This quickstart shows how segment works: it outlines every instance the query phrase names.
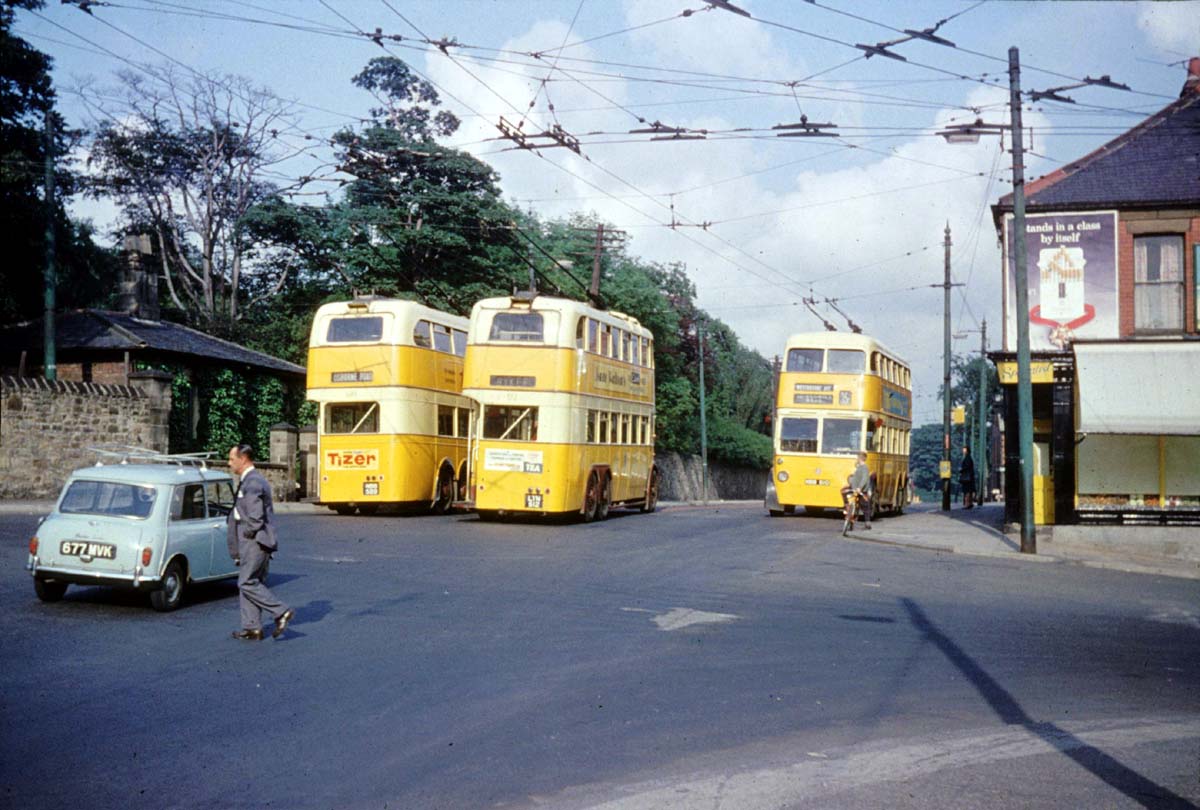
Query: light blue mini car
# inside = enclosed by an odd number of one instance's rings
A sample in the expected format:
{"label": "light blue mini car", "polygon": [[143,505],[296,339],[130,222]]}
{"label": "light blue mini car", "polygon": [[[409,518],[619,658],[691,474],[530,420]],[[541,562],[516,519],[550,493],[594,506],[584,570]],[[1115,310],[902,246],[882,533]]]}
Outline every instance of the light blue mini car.
{"label": "light blue mini car", "polygon": [[180,463],[175,457],[160,456],[166,463],[118,463],[79,469],[69,477],[52,513],[41,522],[31,542],[27,569],[32,573],[36,595],[44,602],[60,601],[70,584],[111,586],[148,592],[152,606],[161,612],[179,608],[188,584],[234,578],[238,572],[226,548],[226,517],[234,505],[233,479],[229,474],[210,470],[189,458]]}

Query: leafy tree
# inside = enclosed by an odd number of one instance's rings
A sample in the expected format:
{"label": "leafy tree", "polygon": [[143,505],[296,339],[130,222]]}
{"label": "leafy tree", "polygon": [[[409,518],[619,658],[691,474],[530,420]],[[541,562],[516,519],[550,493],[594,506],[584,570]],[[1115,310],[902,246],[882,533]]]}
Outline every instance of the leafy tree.
{"label": "leafy tree", "polygon": [[[207,322],[223,317],[235,322],[242,314],[246,277],[259,269],[257,245],[248,238],[244,218],[253,207],[278,190],[264,179],[272,166],[286,157],[275,146],[278,131],[290,125],[288,105],[242,77],[209,75],[184,78],[171,68],[156,71],[152,79],[134,72],[120,73],[123,108],[99,124],[90,145],[90,193],[119,201],[130,230],[147,230],[154,235],[167,293],[177,308]],[[284,267],[247,307],[268,298],[281,288],[288,277]]]}
{"label": "leafy tree", "polygon": [[46,262],[45,127],[48,118],[52,133],[51,147],[55,160],[55,197],[50,219],[55,241],[55,265],[58,280],[56,300],[59,309],[89,306],[100,302],[115,288],[116,256],[93,243],[91,225],[70,221],[61,201],[75,190],[76,180],[65,158],[75,134],[66,130],[62,117],[54,110],[56,98],[50,76],[51,59],[11,32],[17,9],[40,9],[42,0],[6,0],[0,4],[0,140],[0,219],[5,235],[4,283],[0,285],[0,323],[39,317],[43,308],[43,268]]}

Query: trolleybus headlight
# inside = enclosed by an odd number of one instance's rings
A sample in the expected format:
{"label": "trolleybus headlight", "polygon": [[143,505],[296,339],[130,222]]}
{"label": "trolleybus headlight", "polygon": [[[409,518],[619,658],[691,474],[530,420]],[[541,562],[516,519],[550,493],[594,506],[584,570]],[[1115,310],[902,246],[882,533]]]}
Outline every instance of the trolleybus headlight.
{"label": "trolleybus headlight", "polygon": [[787,471],[783,470],[778,472],[777,477],[780,482],[786,482],[789,478]]}

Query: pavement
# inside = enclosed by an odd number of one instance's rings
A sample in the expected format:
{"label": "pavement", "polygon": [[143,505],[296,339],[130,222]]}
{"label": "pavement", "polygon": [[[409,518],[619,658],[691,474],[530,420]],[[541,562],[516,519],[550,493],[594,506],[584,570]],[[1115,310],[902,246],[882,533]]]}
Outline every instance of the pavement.
{"label": "pavement", "polygon": [[[877,518],[867,531],[860,522],[848,536],[848,540],[907,547],[926,551],[1018,560],[1034,563],[1057,563],[1190,579],[1200,579],[1200,529],[1188,527],[1037,526],[1037,554],[1021,554],[1019,532],[1005,531],[1003,503],[990,503],[968,510],[958,506],[944,513],[938,504],[911,504],[901,516]],[[708,506],[732,508],[763,509],[759,501],[713,501]],[[664,509],[697,508],[699,504],[664,504]]]}
{"label": "pavement", "polygon": [[[1003,503],[991,503],[969,510],[959,507],[943,513],[938,504],[911,504],[902,516],[877,518],[868,531],[859,523],[846,540],[907,547],[926,551],[1019,560],[1035,563],[1059,563],[1190,579],[1200,579],[1200,529],[1188,527],[1160,527],[1042,526],[1037,529],[1038,553],[1021,554],[1019,534],[1005,531]],[[692,509],[731,509],[762,510],[762,501],[712,501],[707,503],[662,501],[658,509],[665,512]],[[47,514],[53,509],[54,500],[10,500],[0,502],[0,514]],[[327,508],[308,502],[276,502],[275,511],[282,514],[327,514]],[[779,520],[803,519],[783,517]]]}

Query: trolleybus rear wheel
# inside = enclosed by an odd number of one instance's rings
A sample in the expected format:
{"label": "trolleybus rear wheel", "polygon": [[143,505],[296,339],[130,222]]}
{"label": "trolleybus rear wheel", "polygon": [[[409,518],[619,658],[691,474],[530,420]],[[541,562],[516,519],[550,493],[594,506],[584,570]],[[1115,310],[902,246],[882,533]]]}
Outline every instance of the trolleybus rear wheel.
{"label": "trolleybus rear wheel", "polygon": [[610,509],[612,498],[612,481],[610,476],[606,475],[604,478],[604,483],[601,489],[599,499],[596,510],[596,516],[597,520],[605,520],[608,516]]}
{"label": "trolleybus rear wheel", "polygon": [[657,505],[659,494],[659,484],[657,467],[651,469],[650,479],[647,491],[647,497],[643,504],[642,509],[643,513],[649,513],[655,511]]}
{"label": "trolleybus rear wheel", "polygon": [[599,484],[597,474],[594,472],[589,475],[586,490],[583,511],[583,521],[590,522],[596,519],[600,495],[599,494]]}
{"label": "trolleybus rear wheel", "polygon": [[431,510],[436,514],[444,514],[448,512],[454,499],[455,489],[455,481],[453,473],[449,467],[443,467],[439,473],[436,493],[437,497]]}

